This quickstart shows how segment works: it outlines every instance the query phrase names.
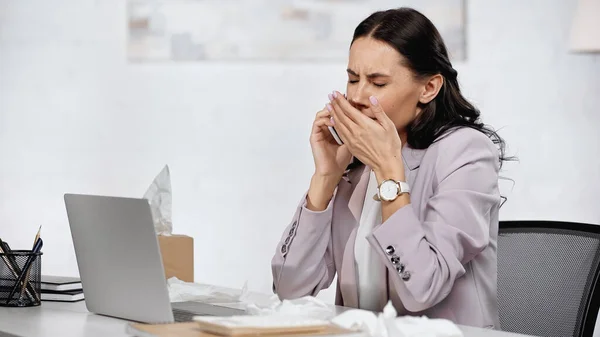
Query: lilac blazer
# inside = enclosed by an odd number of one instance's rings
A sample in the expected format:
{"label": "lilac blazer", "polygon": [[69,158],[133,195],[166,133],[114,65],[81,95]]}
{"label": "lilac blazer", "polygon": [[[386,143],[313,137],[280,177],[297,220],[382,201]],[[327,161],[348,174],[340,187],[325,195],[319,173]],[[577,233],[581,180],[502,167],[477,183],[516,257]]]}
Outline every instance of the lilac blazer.
{"label": "lilac blazer", "polygon": [[[387,282],[381,284],[379,294],[386,302],[390,299],[400,315],[425,315],[431,318],[446,318],[457,324],[499,329],[497,294],[497,253],[498,213],[501,200],[498,188],[499,150],[485,134],[469,128],[461,128],[444,136],[425,150],[417,150],[405,146],[402,151],[407,181],[411,187],[411,204],[401,208],[366,238],[386,268]],[[337,274],[336,304],[351,307],[359,307],[354,248],[356,234],[369,177],[369,169],[364,166],[352,171],[340,181],[326,210],[314,213],[306,208],[306,194],[302,199],[290,224],[285,230],[272,261],[273,289],[283,300],[316,294],[321,290],[329,287]]]}

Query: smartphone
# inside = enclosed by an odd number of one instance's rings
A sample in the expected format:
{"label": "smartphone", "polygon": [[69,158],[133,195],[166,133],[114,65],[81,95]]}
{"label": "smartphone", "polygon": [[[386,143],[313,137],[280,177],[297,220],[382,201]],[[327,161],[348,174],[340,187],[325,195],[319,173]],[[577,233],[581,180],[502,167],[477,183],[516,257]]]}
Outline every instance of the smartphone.
{"label": "smartphone", "polygon": [[[328,126],[328,128],[331,134],[335,140],[340,146],[344,144],[334,127],[330,126]],[[347,96],[348,95],[344,94],[344,98],[347,98]]]}
{"label": "smartphone", "polygon": [[335,140],[339,145],[343,145],[344,144],[334,127],[330,126],[328,126],[328,128],[330,132]]}

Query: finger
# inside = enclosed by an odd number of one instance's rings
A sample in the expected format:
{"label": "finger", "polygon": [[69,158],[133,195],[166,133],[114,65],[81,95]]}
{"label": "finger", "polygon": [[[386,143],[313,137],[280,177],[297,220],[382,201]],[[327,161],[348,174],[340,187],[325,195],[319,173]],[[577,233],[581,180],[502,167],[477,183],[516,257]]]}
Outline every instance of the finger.
{"label": "finger", "polygon": [[325,107],[324,109],[318,112],[317,113],[314,120],[312,125],[313,133],[316,131],[320,128],[318,124],[320,120],[324,119],[325,118],[331,118],[327,116],[329,116],[329,112]]}
{"label": "finger", "polygon": [[335,129],[338,135],[341,139],[344,144],[351,144],[351,138],[352,140],[351,131],[344,125],[340,124],[336,124]]}
{"label": "finger", "polygon": [[336,98],[332,96],[330,97],[331,99],[330,104],[338,113],[342,114],[346,121],[351,122],[354,124],[358,123],[357,122],[351,114],[347,112],[343,108],[339,103],[337,98]]}
{"label": "finger", "polygon": [[340,114],[343,119],[343,120],[348,127],[352,127],[352,125],[357,125],[357,122],[352,115],[345,111],[339,104],[336,100],[331,101],[331,105],[335,111],[339,114]]}
{"label": "finger", "polygon": [[383,110],[376,97],[374,96],[370,96],[369,99],[371,104],[370,108],[374,115],[377,121],[385,128],[393,126],[393,122],[391,120]]}
{"label": "finger", "polygon": [[315,119],[325,117],[327,117],[331,115],[329,111],[325,105],[322,110],[318,111],[315,117]]}
{"label": "finger", "polygon": [[334,99],[333,101],[334,107],[338,108],[342,111],[355,123],[359,125],[363,125],[365,123],[370,119],[366,116],[359,110],[354,107],[341,93],[334,91]]}
{"label": "finger", "polygon": [[331,121],[334,125],[335,126],[340,125],[344,125],[349,122],[347,120],[348,118],[338,111],[335,110],[331,104],[327,104],[327,108],[330,113],[331,117]]}
{"label": "finger", "polygon": [[327,128],[329,126],[333,126],[332,117],[331,118],[330,113],[325,107],[324,111],[319,111],[314,121],[313,120],[312,130],[312,134],[317,133],[320,131],[324,131],[324,132],[328,131]]}
{"label": "finger", "polygon": [[350,130],[345,123],[339,122],[340,119],[344,119],[345,117],[340,113],[334,110],[332,111],[333,117],[332,115],[333,119],[331,121],[332,126],[334,126],[338,134],[344,143],[344,144],[348,144],[348,141],[351,136],[351,132]]}
{"label": "finger", "polygon": [[349,116],[345,114],[339,106],[335,104],[335,100],[333,100],[329,105],[328,103],[328,108],[331,113],[332,116],[335,124],[338,125],[342,125],[346,127],[346,129],[353,130],[357,128],[356,124]]}
{"label": "finger", "polygon": [[[333,93],[328,94],[329,101],[330,101],[326,106],[332,117],[334,117],[333,105],[335,101],[334,93],[338,93],[335,91],[331,92]],[[345,117],[340,115],[338,118],[340,123],[345,123],[345,121],[346,119],[340,117]],[[338,109],[338,112],[341,112],[341,109]]]}
{"label": "finger", "polygon": [[336,142],[333,136],[328,128],[329,126],[333,126],[330,120],[330,117],[323,117],[316,120],[313,124],[313,130],[311,134],[311,139],[319,140],[326,139],[332,142]]}
{"label": "finger", "polygon": [[332,123],[331,118],[332,117],[322,117],[316,120],[315,119],[314,125],[321,127],[322,126],[334,126],[334,123]]}
{"label": "finger", "polygon": [[325,121],[329,121],[331,118],[331,114],[327,107],[325,106],[322,110],[318,111],[313,122],[313,128],[312,133],[317,133],[315,132],[321,131],[322,126],[326,124],[322,122],[316,123],[319,121],[324,119]]}

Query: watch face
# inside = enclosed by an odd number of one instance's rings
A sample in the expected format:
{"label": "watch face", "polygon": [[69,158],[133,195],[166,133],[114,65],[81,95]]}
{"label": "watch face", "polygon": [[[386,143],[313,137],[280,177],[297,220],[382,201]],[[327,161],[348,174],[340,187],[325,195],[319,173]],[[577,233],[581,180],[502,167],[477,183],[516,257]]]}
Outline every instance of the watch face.
{"label": "watch face", "polygon": [[381,186],[380,189],[380,195],[383,200],[394,200],[397,196],[399,191],[397,183],[393,181],[384,181]]}

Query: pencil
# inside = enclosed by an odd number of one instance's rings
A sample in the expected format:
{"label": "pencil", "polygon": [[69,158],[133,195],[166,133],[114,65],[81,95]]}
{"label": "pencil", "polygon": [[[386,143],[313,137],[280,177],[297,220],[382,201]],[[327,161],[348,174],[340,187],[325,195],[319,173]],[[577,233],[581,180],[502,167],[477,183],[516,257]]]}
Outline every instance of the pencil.
{"label": "pencil", "polygon": [[[30,274],[31,269],[28,269],[26,274],[25,279],[23,282],[23,285],[21,289],[20,296],[22,297],[24,293],[27,288]],[[37,233],[34,240],[33,246],[35,247],[35,243],[37,242],[40,237],[41,229],[42,226],[40,225]],[[37,293],[35,293],[35,298],[38,299]]]}
{"label": "pencil", "polygon": [[40,224],[40,226],[34,240],[32,250],[33,248],[35,245],[35,244],[40,237],[41,229],[42,226]]}

